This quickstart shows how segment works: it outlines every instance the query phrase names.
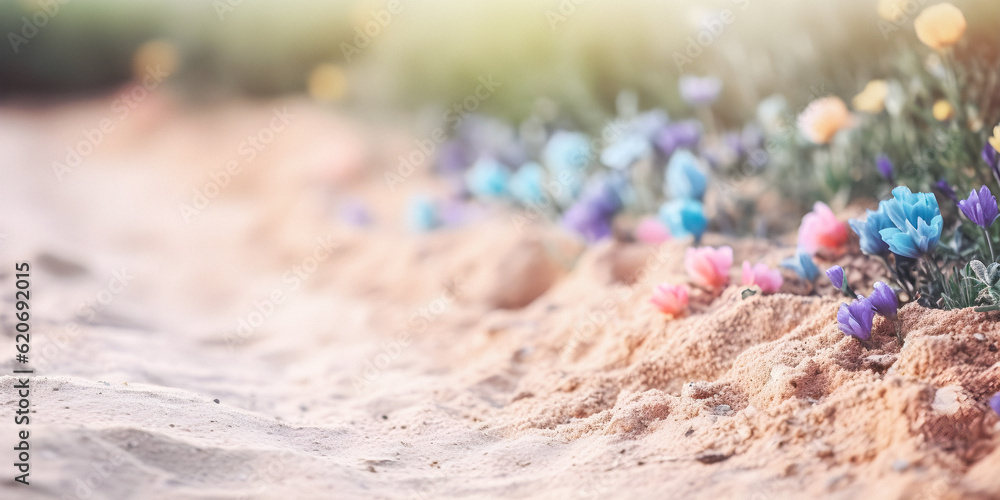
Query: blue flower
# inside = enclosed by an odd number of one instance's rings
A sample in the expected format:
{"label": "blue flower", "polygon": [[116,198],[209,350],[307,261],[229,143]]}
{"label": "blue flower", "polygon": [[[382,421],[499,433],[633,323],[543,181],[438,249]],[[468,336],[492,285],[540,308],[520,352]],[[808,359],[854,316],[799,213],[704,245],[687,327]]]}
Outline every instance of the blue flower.
{"label": "blue flower", "polygon": [[542,166],[534,162],[529,162],[521,166],[510,179],[508,187],[511,194],[516,200],[525,205],[536,204],[542,204],[546,199],[546,194],[544,189],[545,171]]}
{"label": "blue flower", "polygon": [[666,169],[664,192],[673,199],[688,199],[701,200],[704,196],[707,184],[707,177],[699,165],[698,159],[689,151],[684,148],[675,152],[670,159]]}
{"label": "blue flower", "polygon": [[870,340],[873,321],[875,312],[868,298],[862,298],[847,304],[841,304],[837,314],[838,328],[846,335],[853,336],[865,341]]}
{"label": "blue flower", "polygon": [[783,260],[781,265],[786,268],[791,269],[801,278],[812,283],[817,277],[819,272],[818,268],[813,260],[812,256],[805,252],[800,251],[794,256]]}
{"label": "blue flower", "polygon": [[958,205],[962,212],[973,222],[981,227],[986,228],[990,227],[1000,215],[1000,209],[995,198],[987,186],[982,186],[978,192],[974,190],[970,193],[969,199],[959,201]]}
{"label": "blue flower", "polygon": [[877,314],[890,319],[894,319],[897,317],[898,299],[895,292],[887,285],[880,281],[874,284],[874,289],[873,293],[868,299],[870,304]]}
{"label": "blue flower", "polygon": [[706,229],[708,221],[704,213],[702,202],[689,199],[676,199],[662,205],[659,211],[659,218],[669,229],[671,234],[678,239],[692,235],[697,242]]}
{"label": "blue flower", "polygon": [[603,164],[617,170],[623,170],[629,167],[647,154],[650,150],[650,145],[647,139],[638,135],[627,135],[611,144],[603,150],[599,158]]}
{"label": "blue flower", "polygon": [[682,98],[688,103],[693,106],[706,106],[712,104],[718,97],[721,91],[722,83],[720,79],[713,77],[700,77],[692,75],[685,75],[680,77],[679,82],[679,90]]}
{"label": "blue flower", "polygon": [[569,170],[581,171],[587,167],[590,161],[591,150],[587,136],[581,133],[561,131],[556,131],[550,138],[545,147],[542,155],[545,166],[554,171]]}
{"label": "blue flower", "polygon": [[478,197],[487,198],[500,198],[507,194],[508,184],[510,173],[506,166],[490,157],[483,157],[476,161],[466,174],[466,184],[470,192]]}
{"label": "blue flower", "polygon": [[868,255],[884,256],[889,253],[889,247],[882,238],[880,232],[883,229],[893,227],[892,222],[884,211],[884,207],[880,204],[878,211],[866,210],[867,215],[865,219],[853,219],[849,220],[849,224],[853,231],[858,235],[862,252]]}
{"label": "blue flower", "polygon": [[908,258],[917,258],[934,250],[940,238],[943,225],[943,221],[935,196],[930,193],[912,193],[908,188],[901,186],[893,189],[893,199],[880,202],[880,212],[883,208],[886,214],[895,226],[880,230],[879,234],[888,245],[891,252]]}
{"label": "blue flower", "polygon": [[407,222],[409,227],[413,230],[419,232],[426,232],[432,230],[440,225],[440,219],[438,215],[436,205],[428,198],[421,196],[417,196],[410,199],[407,208]]}
{"label": "blue flower", "polygon": [[892,161],[884,154],[879,154],[876,160],[876,166],[881,176],[890,182],[893,182],[894,174],[894,167]]}
{"label": "blue flower", "polygon": [[831,282],[834,287],[839,290],[844,287],[845,277],[845,272],[843,268],[839,265],[835,265],[827,270],[825,274],[827,275]]}

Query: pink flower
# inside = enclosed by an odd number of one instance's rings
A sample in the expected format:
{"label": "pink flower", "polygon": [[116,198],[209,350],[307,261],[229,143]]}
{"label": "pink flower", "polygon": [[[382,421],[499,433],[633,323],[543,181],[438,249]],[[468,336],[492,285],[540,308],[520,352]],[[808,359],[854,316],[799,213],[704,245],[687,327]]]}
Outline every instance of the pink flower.
{"label": "pink flower", "polygon": [[733,260],[733,249],[727,245],[716,249],[711,247],[688,248],[685,257],[685,266],[693,282],[708,289],[716,289],[724,287],[729,281],[729,273]]}
{"label": "pink flower", "polygon": [[814,256],[818,250],[823,249],[829,250],[836,254],[841,251],[848,238],[847,226],[836,217],[828,206],[821,202],[816,202],[812,211],[804,216],[798,234],[798,246],[802,251]]}
{"label": "pink flower", "polygon": [[671,317],[677,317],[681,315],[686,311],[688,304],[689,296],[687,287],[683,285],[675,285],[667,283],[659,284],[654,290],[650,302],[661,312]]}
{"label": "pink flower", "polygon": [[652,244],[657,244],[669,240],[671,236],[669,229],[665,226],[655,217],[646,217],[640,221],[635,230],[635,236],[640,242]]}
{"label": "pink flower", "polygon": [[761,291],[765,294],[778,292],[783,282],[780,271],[776,269],[772,270],[762,263],[758,263],[752,267],[748,261],[744,261],[742,267],[742,284],[746,286],[751,286],[756,285],[760,287]]}

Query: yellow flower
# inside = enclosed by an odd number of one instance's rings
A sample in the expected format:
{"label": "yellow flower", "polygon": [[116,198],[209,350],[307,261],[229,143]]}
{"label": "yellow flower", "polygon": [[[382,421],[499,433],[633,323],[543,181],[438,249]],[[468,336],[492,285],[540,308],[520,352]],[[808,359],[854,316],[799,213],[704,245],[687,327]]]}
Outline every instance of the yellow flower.
{"label": "yellow flower", "polygon": [[938,50],[952,46],[962,37],[968,24],[961,11],[950,3],[943,3],[928,7],[921,12],[914,21],[914,25],[918,39],[923,43],[933,49]]}
{"label": "yellow flower", "polygon": [[902,18],[904,14],[904,10],[907,6],[910,0],[879,0],[877,8],[878,14],[887,21],[894,22]]}
{"label": "yellow flower", "polygon": [[839,97],[832,96],[814,100],[798,117],[798,126],[801,132],[812,142],[816,144],[827,144],[838,131],[850,125],[851,119],[850,114],[845,104]]}
{"label": "yellow flower", "polygon": [[992,147],[1000,154],[1000,124],[994,128],[992,136],[988,139]]}
{"label": "yellow flower", "polygon": [[311,72],[307,81],[307,86],[309,94],[314,98],[321,101],[338,101],[343,97],[347,90],[348,84],[346,74],[340,66],[328,63],[317,65]]}
{"label": "yellow flower", "polygon": [[935,119],[942,121],[950,120],[954,115],[954,109],[948,101],[944,100],[939,100],[934,103],[932,110],[932,113]]}
{"label": "yellow flower", "polygon": [[888,92],[888,84],[883,80],[873,80],[868,82],[863,91],[855,96],[851,102],[856,110],[873,114],[880,113],[884,108],[885,99]]}

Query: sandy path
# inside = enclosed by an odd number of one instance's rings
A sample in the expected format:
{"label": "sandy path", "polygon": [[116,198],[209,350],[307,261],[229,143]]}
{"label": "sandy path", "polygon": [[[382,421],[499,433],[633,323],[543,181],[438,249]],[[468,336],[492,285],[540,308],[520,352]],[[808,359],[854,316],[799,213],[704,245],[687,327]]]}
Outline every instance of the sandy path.
{"label": "sandy path", "polygon": [[[32,486],[15,485],[6,466],[0,496],[23,498],[452,498],[456,497],[613,498],[801,498],[803,494],[834,497],[939,498],[1000,493],[997,418],[986,410],[983,399],[1000,388],[999,328],[969,312],[931,313],[910,306],[901,314],[911,338],[903,352],[886,336],[872,353],[841,337],[833,324],[838,299],[780,295],[740,301],[734,288],[690,318],[666,324],[643,303],[651,283],[682,276],[680,244],[657,249],[605,244],[585,251],[560,232],[532,225],[519,232],[502,214],[465,229],[414,238],[397,226],[404,196],[357,172],[366,164],[379,164],[399,140],[366,134],[300,102],[284,102],[178,111],[157,95],[109,133],[80,166],[58,180],[50,165],[109,111],[105,99],[34,111],[15,107],[0,110],[0,149],[6,181],[0,188],[4,261],[27,260],[33,265],[34,353],[39,375],[33,380]],[[378,201],[378,228],[355,231],[336,222],[334,202],[347,191]],[[190,222],[178,208],[232,160],[242,169]],[[294,117],[251,161],[240,151],[242,140],[263,130],[282,107]],[[779,258],[783,250],[742,241],[736,260],[754,257]],[[0,443],[9,450],[15,432],[6,403],[0,421]],[[13,394],[14,378],[0,376],[0,394]],[[427,184],[417,176],[407,181],[404,192]],[[531,302],[523,310],[495,307]]]}

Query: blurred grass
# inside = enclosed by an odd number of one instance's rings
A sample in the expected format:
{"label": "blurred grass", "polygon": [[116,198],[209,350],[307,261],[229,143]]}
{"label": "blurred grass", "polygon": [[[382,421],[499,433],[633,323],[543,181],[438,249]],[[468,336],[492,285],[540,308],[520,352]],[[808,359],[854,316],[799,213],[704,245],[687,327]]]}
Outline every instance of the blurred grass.
{"label": "blurred grass", "polygon": [[[728,9],[733,17],[683,72],[718,75],[727,83],[716,113],[724,123],[736,124],[750,117],[758,100],[775,92],[785,94],[794,109],[817,94],[854,95],[866,79],[883,74],[885,56],[903,47],[923,49],[914,39],[911,18],[885,40],[873,0],[814,1],[792,0],[677,0],[614,2],[607,0],[503,0],[468,2],[437,0],[400,1],[401,10],[350,63],[344,59],[343,48],[388,2],[380,0],[240,2],[233,0],[178,2],[165,0],[68,2],[15,54],[8,34],[21,32],[24,20],[57,1],[0,2],[0,30],[9,39],[0,53],[0,95],[81,93],[99,91],[129,79],[132,52],[146,40],[162,37],[176,45],[183,63],[173,82],[190,97],[266,96],[304,91],[309,73],[317,64],[332,63],[345,66],[350,81],[345,100],[359,105],[405,112],[431,105],[447,106],[472,94],[478,77],[490,75],[504,84],[479,110],[515,121],[529,115],[540,97],[548,98],[576,123],[593,130],[614,113],[615,96],[624,88],[637,92],[641,108],[664,107],[673,113],[687,113],[677,96],[675,58],[703,28],[701,23]],[[970,20],[970,36],[994,45],[1000,35],[994,31],[1000,10],[999,2],[955,1]],[[553,29],[553,15],[565,16]]]}

